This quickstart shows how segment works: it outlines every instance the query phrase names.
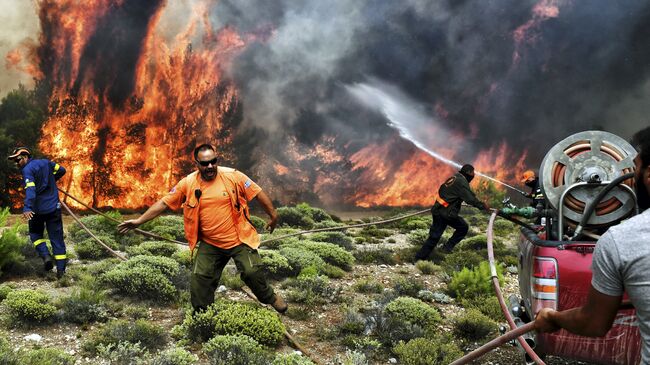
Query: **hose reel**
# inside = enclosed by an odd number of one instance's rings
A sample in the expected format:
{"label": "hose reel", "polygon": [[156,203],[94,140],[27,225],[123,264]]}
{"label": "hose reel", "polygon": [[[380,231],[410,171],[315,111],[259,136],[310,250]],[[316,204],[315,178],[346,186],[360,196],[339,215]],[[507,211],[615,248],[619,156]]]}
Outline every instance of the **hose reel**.
{"label": "hose reel", "polygon": [[[635,149],[625,140],[613,134],[602,131],[585,131],[569,136],[551,148],[544,158],[540,170],[540,184],[545,197],[552,208],[558,211],[560,220],[571,226],[576,226],[580,221],[588,203],[594,199],[607,183],[621,176],[634,171],[633,159],[636,155]],[[636,205],[632,179],[628,179],[605,195],[587,222],[586,228],[596,228],[607,227],[618,222],[634,213]],[[564,229],[560,223],[560,232]]]}

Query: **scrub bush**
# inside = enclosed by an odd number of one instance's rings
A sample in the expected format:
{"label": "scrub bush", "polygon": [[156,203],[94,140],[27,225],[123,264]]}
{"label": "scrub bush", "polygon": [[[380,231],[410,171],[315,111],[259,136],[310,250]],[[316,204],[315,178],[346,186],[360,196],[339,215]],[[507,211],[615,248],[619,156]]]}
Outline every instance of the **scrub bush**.
{"label": "scrub bush", "polygon": [[330,278],[343,278],[346,274],[345,270],[341,269],[340,267],[328,264],[325,264],[321,269],[321,273],[326,276]]}
{"label": "scrub bush", "polygon": [[[98,236],[114,236],[116,232],[117,223],[111,221],[99,215],[88,215],[80,218],[80,221],[94,234]],[[70,240],[78,243],[92,237],[83,229],[79,223],[75,221],[67,227],[68,233]],[[120,215],[119,212],[109,212],[108,215]]]}
{"label": "scrub bush", "polygon": [[425,331],[429,332],[435,330],[435,325],[441,321],[441,317],[437,309],[416,298],[404,297],[399,297],[387,304],[385,309],[389,316],[394,319],[407,322],[421,326]]}
{"label": "scrub bush", "polygon": [[5,336],[0,336],[0,364],[7,365],[19,365],[20,361],[17,353],[9,343]]}
{"label": "scrub bush", "polygon": [[267,223],[264,219],[254,215],[250,215],[250,220],[252,224],[255,228],[258,233],[260,233],[264,232],[265,227]]}
{"label": "scrub bush", "polygon": [[407,242],[412,245],[417,246],[422,246],[424,242],[425,242],[429,235],[429,229],[427,228],[425,229],[418,229],[414,230],[407,234]]}
{"label": "scrub bush", "polygon": [[488,317],[476,309],[469,309],[463,314],[458,316],[453,320],[454,332],[458,337],[474,341],[475,340],[479,340],[484,338],[496,329],[496,323]]}
{"label": "scrub bush", "polygon": [[163,215],[143,224],[139,229],[152,232],[167,238],[183,241],[185,240],[184,235],[184,228],[183,217],[180,215]]}
{"label": "scrub bush", "polygon": [[173,259],[177,262],[182,266],[188,268],[190,268],[191,264],[191,258],[192,260],[191,254],[189,249],[180,249],[175,252],[171,257]]}
{"label": "scrub bush", "polygon": [[343,317],[342,322],[337,326],[339,334],[350,334],[359,335],[363,334],[366,326],[366,322],[364,317],[357,310],[353,309],[348,309]]}
{"label": "scrub bush", "polygon": [[144,242],[137,246],[127,248],[126,251],[131,257],[140,255],[159,256],[170,257],[175,254],[178,250],[177,245],[173,243],[162,241],[148,241]]}
{"label": "scrub bush", "polygon": [[314,224],[313,229],[328,228],[341,227],[345,226],[345,224],[340,222],[337,222],[333,220],[326,220],[324,221],[318,222]]}
{"label": "scrub bush", "polygon": [[219,335],[211,339],[203,345],[203,350],[208,356],[210,360],[210,364],[217,365],[267,365],[270,361],[270,357],[263,347],[252,338],[245,335]]}
{"label": "scrub bush", "polygon": [[270,347],[275,347],[283,340],[285,328],[277,314],[249,303],[241,303],[223,300],[218,300],[205,310],[193,315],[188,311],[182,324],[176,327],[173,331],[177,336],[192,341],[204,342],[216,335],[232,335],[239,334],[249,336],[261,344]]}
{"label": "scrub bush", "polygon": [[272,250],[259,250],[260,255],[262,264],[262,268],[267,275],[272,278],[279,279],[284,278],[292,274],[293,270],[286,257],[276,251]]}
{"label": "scrub bush", "polygon": [[310,359],[297,353],[293,353],[289,354],[277,354],[271,365],[316,365]]}
{"label": "scrub bush", "polygon": [[0,284],[0,302],[2,302],[13,289],[12,287],[6,284]]}
{"label": "scrub bush", "polygon": [[517,226],[513,223],[509,221],[502,219],[496,219],[493,226],[493,231],[496,236],[502,237],[518,233]]}
{"label": "scrub bush", "polygon": [[445,365],[450,363],[464,354],[453,342],[446,339],[439,338],[435,339],[417,338],[406,342],[402,342],[393,348],[393,351],[397,356],[402,364],[409,365]]}
{"label": "scrub bush", "polygon": [[81,324],[87,324],[93,322],[105,320],[108,316],[107,310],[104,306],[105,297],[102,292],[88,289],[83,287],[76,290],[68,297],[61,299],[59,307],[63,309],[63,318],[66,322]]}
{"label": "scrub bush", "polygon": [[308,239],[312,241],[319,242],[326,242],[334,244],[350,252],[353,248],[353,239],[348,236],[342,232],[316,232],[308,235]]}
{"label": "scrub bush", "polygon": [[[89,237],[74,244],[74,250],[79,258],[82,259],[96,260],[108,257],[112,255],[92,237]],[[112,236],[106,234],[96,235],[96,237],[109,247],[114,250],[118,249],[118,244]]]}
{"label": "scrub bush", "polygon": [[353,252],[355,258],[358,263],[367,264],[372,264],[374,263],[379,264],[394,265],[396,262],[393,252],[387,248],[380,248],[378,249],[359,249]]}
{"label": "scrub bush", "polygon": [[417,297],[419,292],[424,289],[424,283],[420,280],[409,278],[400,277],[393,283],[393,288],[398,295],[402,296]]}
{"label": "scrub bush", "polygon": [[384,238],[391,236],[393,233],[393,231],[389,229],[379,228],[375,225],[369,225],[371,226],[366,226],[362,228],[358,235],[363,237]]}
{"label": "scrub bush", "polygon": [[198,363],[198,357],[182,348],[176,347],[165,350],[160,353],[153,358],[150,365],[192,365]]}
{"label": "scrub bush", "polygon": [[[21,236],[20,231],[26,226],[22,224],[14,224],[12,227],[4,229],[1,234],[0,239],[0,277],[3,272],[9,269],[15,265],[24,263],[25,259],[24,255],[22,253],[22,249],[27,239]],[[10,213],[8,206],[0,211],[0,227],[4,227]]]}
{"label": "scrub bush", "polygon": [[241,289],[245,284],[236,270],[232,270],[227,267],[222,272],[220,279],[220,284],[225,286],[230,289],[235,290]]}
{"label": "scrub bush", "polygon": [[302,274],[296,278],[290,279],[285,282],[282,286],[290,288],[289,292],[287,294],[287,300],[296,303],[303,303],[309,305],[321,304],[329,302],[337,302],[340,298],[341,290],[331,286],[327,277],[319,275],[311,276]]}
{"label": "scrub bush", "polygon": [[101,275],[100,280],[103,284],[113,287],[116,291],[127,296],[144,299],[148,299],[170,301],[174,300],[177,295],[177,290],[174,284],[181,272],[179,264],[171,258],[155,256],[136,256],[128,261],[120,263],[111,270]]}
{"label": "scrub bush", "polygon": [[96,354],[100,345],[106,346],[111,345],[116,346],[121,343],[127,342],[133,344],[139,343],[144,348],[152,350],[162,348],[167,342],[166,330],[160,326],[151,323],[145,320],[128,321],[124,320],[112,320],[94,332],[90,335],[88,341],[83,344],[83,349],[91,354]]}
{"label": "scrub bush", "polygon": [[[283,238],[263,243],[262,246],[264,248],[274,249],[278,248],[282,245],[287,244],[300,242],[299,236],[293,236],[289,237]],[[299,230],[290,228],[276,228],[272,234],[264,234],[260,237],[262,241],[282,236],[299,232]]]}
{"label": "scrub bush", "polygon": [[485,315],[495,321],[502,321],[504,317],[497,297],[493,295],[481,295],[473,297],[464,298],[460,301],[462,306],[468,309],[472,308],[478,310]]}
{"label": "scrub bush", "polygon": [[[473,251],[483,250],[487,249],[487,236],[484,234],[478,234],[478,235],[471,237],[463,239],[457,246],[457,250],[475,250]],[[504,244],[499,238],[495,237],[493,240],[493,245],[494,249],[500,249],[504,248]]]}
{"label": "scrub bush", "polygon": [[[455,297],[468,298],[492,293],[493,289],[489,264],[487,261],[482,261],[480,265],[472,270],[465,268],[461,271],[454,274],[451,281],[448,286],[450,294]],[[496,268],[499,281],[502,285],[503,281],[502,268],[497,265]]]}
{"label": "scrub bush", "polygon": [[49,321],[56,314],[56,307],[50,303],[50,297],[46,294],[39,291],[27,289],[15,290],[8,293],[6,298],[2,303],[7,307],[10,320],[29,324],[40,324]]}
{"label": "scrub bush", "polygon": [[332,217],[324,210],[320,208],[312,207],[308,204],[303,202],[304,203],[297,204],[296,207],[299,211],[311,218],[315,222],[332,221]]}
{"label": "scrub bush", "polygon": [[382,284],[375,280],[370,278],[362,279],[356,282],[353,286],[354,290],[359,293],[375,293],[377,294],[382,292],[384,288]]}
{"label": "scrub bush", "polygon": [[417,261],[415,267],[419,270],[424,274],[433,274],[442,270],[441,266],[436,265],[432,262],[427,260],[419,260],[421,261]]}
{"label": "scrub bush", "polygon": [[472,269],[476,267],[488,257],[482,254],[475,251],[469,251],[455,250],[450,253],[446,254],[443,261],[439,264],[447,274],[451,276],[460,271],[464,268]]}
{"label": "scrub bush", "polygon": [[[75,364],[75,360],[73,356],[66,354],[63,350],[52,348],[41,348],[39,349],[34,349],[26,351],[20,354],[20,364],[29,365],[71,365]],[[4,364],[1,360],[0,364]]]}
{"label": "scrub bush", "polygon": [[327,263],[340,267],[346,270],[350,270],[354,264],[355,261],[354,256],[342,248],[332,243],[307,241],[301,241],[303,242],[281,246],[281,249],[288,248],[303,249],[314,253]]}
{"label": "scrub bush", "polygon": [[303,212],[297,208],[291,207],[281,207],[276,210],[279,218],[279,225],[284,226],[295,227],[305,229],[310,229],[314,226],[315,222],[311,217]]}
{"label": "scrub bush", "polygon": [[126,306],[125,306],[122,312],[123,315],[131,319],[136,320],[141,319],[145,319],[149,318],[149,311],[146,307],[142,306],[134,305],[128,305]]}
{"label": "scrub bush", "polygon": [[325,265],[325,261],[315,253],[301,247],[292,245],[287,247],[283,246],[280,250],[281,255],[285,257],[292,269],[291,275],[296,275],[303,269],[309,267],[314,267],[319,270]]}
{"label": "scrub bush", "polygon": [[147,362],[148,352],[138,343],[124,342],[120,342],[116,344],[98,344],[96,353],[102,358],[108,361],[109,365],[145,365]]}

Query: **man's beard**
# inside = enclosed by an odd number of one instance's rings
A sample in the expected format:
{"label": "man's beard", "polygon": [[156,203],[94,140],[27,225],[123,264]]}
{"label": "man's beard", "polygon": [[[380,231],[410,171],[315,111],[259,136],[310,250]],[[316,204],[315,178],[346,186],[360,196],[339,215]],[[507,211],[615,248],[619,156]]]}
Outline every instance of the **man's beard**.
{"label": "man's beard", "polygon": [[200,171],[202,179],[206,181],[210,181],[216,178],[216,169],[210,170],[210,172],[214,172],[215,173],[210,175],[212,176],[209,176],[207,168],[206,170],[202,170]]}
{"label": "man's beard", "polygon": [[638,178],[635,179],[635,190],[637,197],[637,202],[639,207],[639,211],[642,212],[649,208],[650,208],[650,195],[647,188],[643,182],[642,178],[643,176],[644,170],[642,170]]}

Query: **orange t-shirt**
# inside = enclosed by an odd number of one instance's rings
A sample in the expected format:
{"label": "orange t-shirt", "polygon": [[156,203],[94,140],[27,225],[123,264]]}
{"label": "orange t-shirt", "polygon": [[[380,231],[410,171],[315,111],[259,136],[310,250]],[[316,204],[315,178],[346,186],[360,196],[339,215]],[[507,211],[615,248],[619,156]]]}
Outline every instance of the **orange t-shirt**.
{"label": "orange t-shirt", "polygon": [[[232,209],[231,202],[222,178],[218,175],[213,181],[205,181],[199,177],[200,183],[201,195],[199,199],[199,240],[220,248],[227,249],[237,246],[241,243],[232,216]],[[163,202],[172,209],[178,209],[185,200],[183,192],[187,183],[185,177],[163,198]],[[254,182],[243,173],[236,171],[234,175],[236,181],[245,187],[244,191],[239,192],[249,201],[253,199],[262,189]]]}

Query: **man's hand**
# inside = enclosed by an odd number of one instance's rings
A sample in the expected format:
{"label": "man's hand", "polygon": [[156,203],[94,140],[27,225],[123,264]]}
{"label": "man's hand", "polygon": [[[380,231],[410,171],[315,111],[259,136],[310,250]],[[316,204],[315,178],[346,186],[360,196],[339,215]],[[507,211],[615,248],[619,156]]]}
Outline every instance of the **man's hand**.
{"label": "man's hand", "polygon": [[521,194],[525,197],[528,198],[532,198],[532,193],[523,192],[522,190]]}
{"label": "man's hand", "polygon": [[269,233],[273,233],[273,232],[276,227],[278,221],[278,217],[276,213],[275,215],[271,216],[271,219],[268,221],[266,226],[265,229],[269,230]]}
{"label": "man's hand", "polygon": [[23,212],[23,218],[27,220],[31,220],[33,218],[34,214],[34,212],[32,211],[25,211],[27,212]]}
{"label": "man's hand", "polygon": [[133,220],[128,220],[121,223],[117,226],[117,229],[119,233],[123,234],[127,233],[132,230],[137,228],[141,223],[140,223],[139,219],[131,219]]}
{"label": "man's hand", "polygon": [[535,329],[540,332],[552,332],[556,331],[560,329],[560,327],[556,325],[552,318],[552,316],[556,311],[549,308],[542,308],[538,313],[535,319]]}

